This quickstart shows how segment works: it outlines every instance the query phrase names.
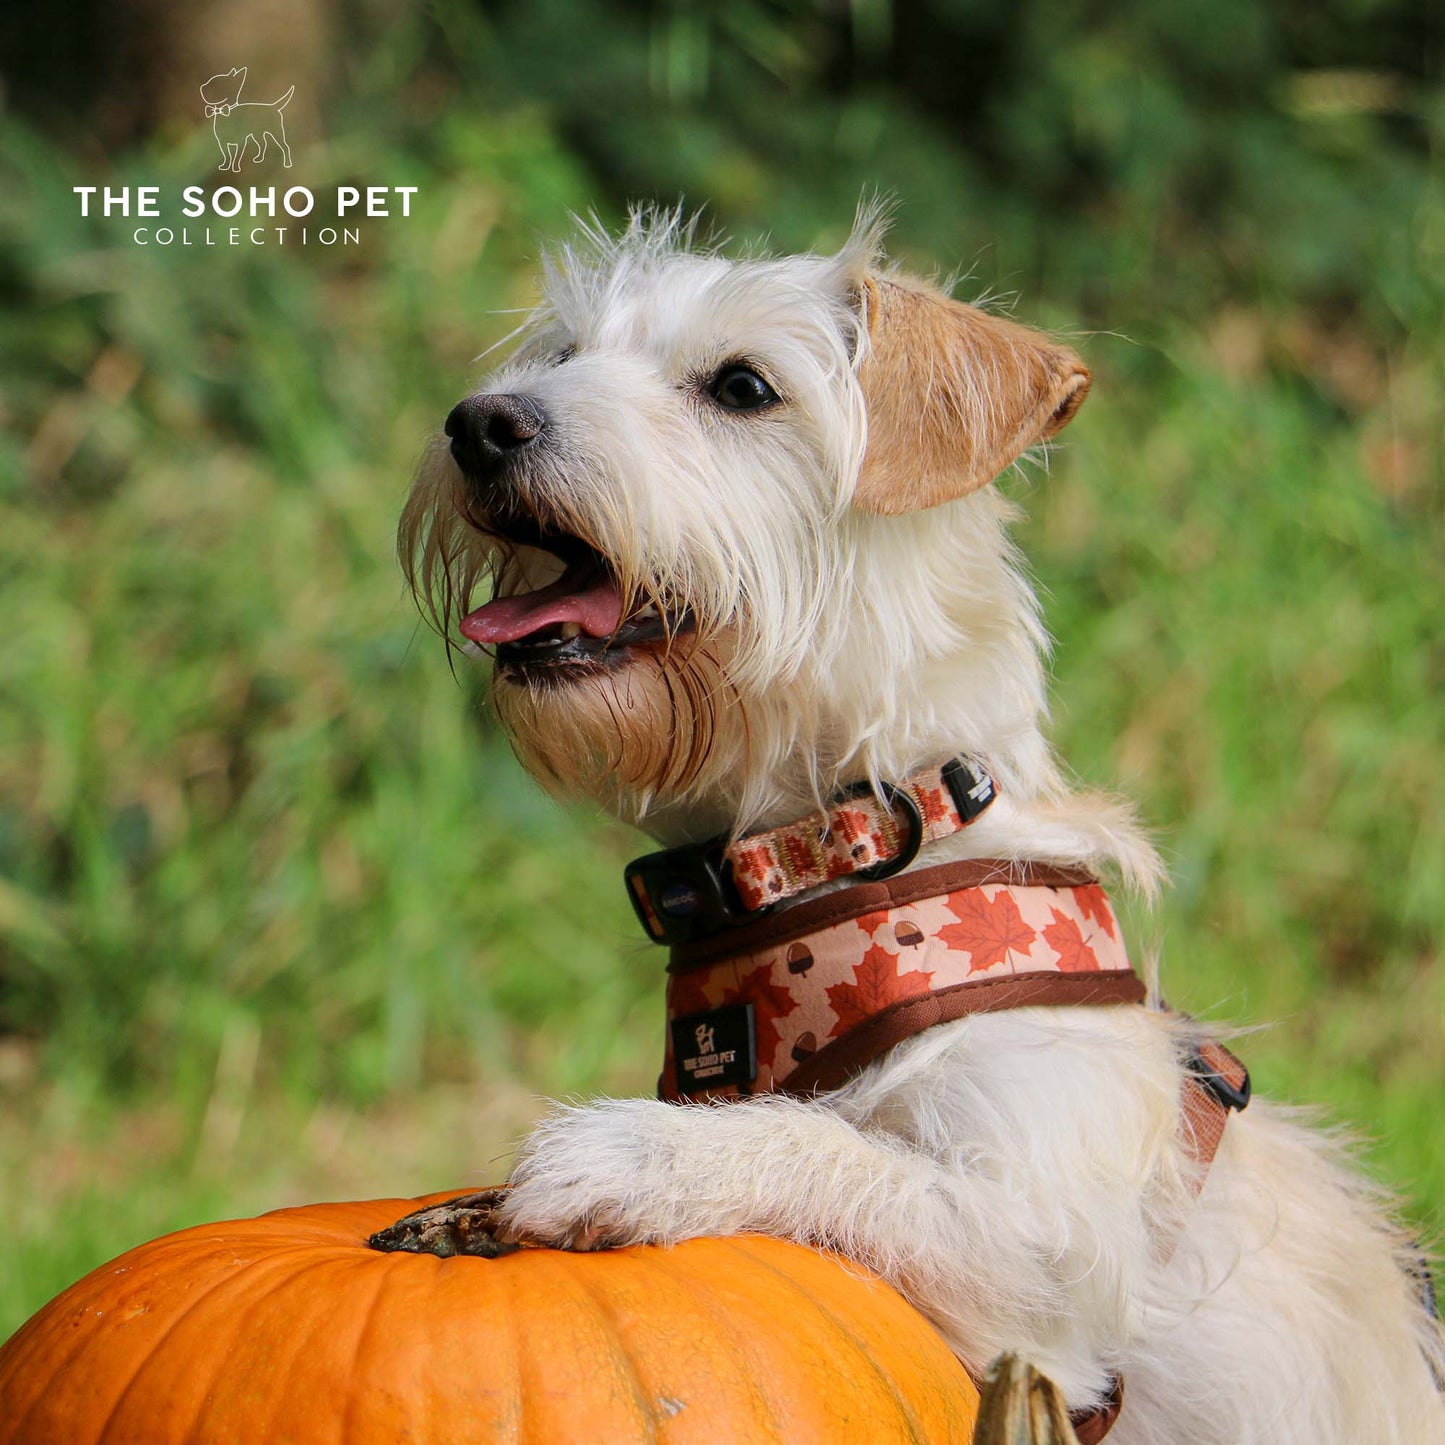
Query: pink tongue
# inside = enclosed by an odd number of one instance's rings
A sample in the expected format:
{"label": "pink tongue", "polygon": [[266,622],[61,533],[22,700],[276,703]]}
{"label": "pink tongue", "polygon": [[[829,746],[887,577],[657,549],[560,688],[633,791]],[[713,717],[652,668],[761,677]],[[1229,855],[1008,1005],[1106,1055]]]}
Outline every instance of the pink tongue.
{"label": "pink tongue", "polygon": [[484,645],[514,642],[553,624],[573,622],[592,638],[604,639],[616,632],[621,623],[622,601],[615,579],[591,561],[572,564],[558,581],[532,592],[497,599],[472,612],[460,622],[459,632],[469,640]]}

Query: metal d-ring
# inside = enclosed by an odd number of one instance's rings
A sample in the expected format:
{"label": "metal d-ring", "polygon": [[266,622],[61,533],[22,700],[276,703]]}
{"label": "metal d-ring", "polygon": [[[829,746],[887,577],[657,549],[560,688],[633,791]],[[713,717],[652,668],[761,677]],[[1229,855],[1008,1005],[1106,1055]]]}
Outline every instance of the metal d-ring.
{"label": "metal d-ring", "polygon": [[924,820],[917,801],[910,792],[887,782],[879,782],[877,792],[891,813],[902,812],[907,829],[903,844],[898,855],[857,871],[855,876],[868,881],[877,881],[889,878],[901,872],[915,860],[923,843],[924,831]]}

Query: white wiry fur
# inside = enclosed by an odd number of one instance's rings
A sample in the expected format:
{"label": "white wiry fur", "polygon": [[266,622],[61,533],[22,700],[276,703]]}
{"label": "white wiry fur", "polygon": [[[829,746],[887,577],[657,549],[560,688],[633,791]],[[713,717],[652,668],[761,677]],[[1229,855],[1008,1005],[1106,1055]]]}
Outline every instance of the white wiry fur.
{"label": "white wiry fur", "polygon": [[[843,782],[896,778],[960,751],[983,762],[1000,784],[1000,801],[970,830],[919,859],[1013,856],[1103,867],[1149,888],[1158,864],[1122,804],[1072,791],[1043,738],[1045,633],[1005,529],[1012,510],[992,487],[960,484],[953,498],[917,511],[860,503],[883,404],[871,383],[881,269],[877,226],[865,221],[840,255],[730,260],[697,246],[677,214],[639,214],[618,241],[591,230],[547,265],[545,295],[515,357],[483,389],[532,396],[548,416],[548,443],[512,479],[531,513],[586,539],[611,561],[628,595],[691,608],[697,635],[564,687],[497,680],[493,697],[524,761],[548,784],[591,796],[670,844],[801,816]],[[819,1100],[764,1097],[715,1106],[618,1099],[557,1110],[524,1145],[505,1212],[516,1234],[583,1246],[757,1231],[833,1246],[884,1274],[935,1321],[973,1372],[1013,1348],[1054,1378],[1074,1409],[1096,1403],[1112,1372],[1126,1381],[1118,1445],[1445,1441],[1442,1336],[1420,1305],[1407,1244],[1332,1141],[1262,1100],[1232,1119],[1197,1202],[1180,1133],[1181,1062],[1189,1027],[1161,1010],[1123,1007],[984,1014],[923,1033]],[[504,591],[548,577],[548,563],[499,551],[440,441],[423,466],[403,526],[404,549],[441,622],[452,623],[490,570]],[[954,422],[1032,443],[1047,431],[1014,427],[1008,354],[994,369],[925,357],[923,393],[948,393]],[[764,415],[728,415],[706,401],[705,379],[738,358],[754,364],[784,400]],[[1002,344],[1030,350],[1032,334],[1015,327]]]}

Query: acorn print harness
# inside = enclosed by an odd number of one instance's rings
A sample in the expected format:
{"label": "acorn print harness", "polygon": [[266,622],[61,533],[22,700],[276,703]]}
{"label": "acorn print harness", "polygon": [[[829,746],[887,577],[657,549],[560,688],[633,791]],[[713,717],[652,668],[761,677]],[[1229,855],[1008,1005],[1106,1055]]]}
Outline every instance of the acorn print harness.
{"label": "acorn print harness", "polygon": [[867,883],[796,906],[750,930],[748,940],[728,938],[674,948],[668,982],[669,1039],[660,1092],[667,1099],[780,1090],[802,1094],[836,1087],[882,1052],[927,1027],[972,1013],[1036,1004],[1141,1003],[1145,987],[1130,966],[1109,900],[1091,876],[1063,870],[976,862],[924,869],[890,880]]}

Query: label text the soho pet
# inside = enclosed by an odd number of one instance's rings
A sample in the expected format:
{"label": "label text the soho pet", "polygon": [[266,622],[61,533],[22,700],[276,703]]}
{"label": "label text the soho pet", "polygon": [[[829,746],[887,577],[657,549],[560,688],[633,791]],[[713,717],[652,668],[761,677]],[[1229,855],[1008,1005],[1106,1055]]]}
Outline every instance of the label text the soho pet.
{"label": "label text the soho pet", "polygon": [[[221,186],[208,193],[204,187],[195,184],[181,190],[181,215],[193,219],[208,214],[229,218],[244,213],[250,218],[278,215],[277,187],[248,187],[248,194],[234,186]],[[92,185],[71,187],[80,199],[80,214],[89,217],[92,198],[97,197],[97,215],[161,219],[161,186],[102,187]],[[388,217],[394,214],[409,218],[416,186],[373,186],[359,187],[343,185],[336,188],[336,215],[341,218],[352,212],[372,218]],[[279,207],[293,219],[310,215],[317,200],[310,187],[296,186],[287,189],[279,196]]]}

